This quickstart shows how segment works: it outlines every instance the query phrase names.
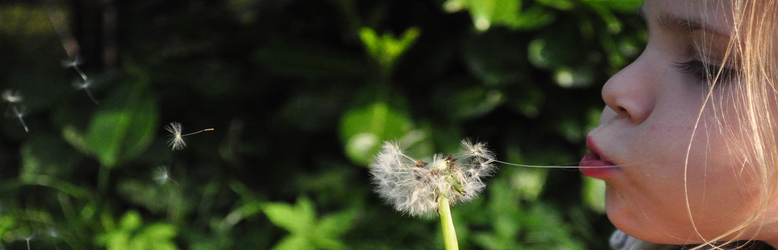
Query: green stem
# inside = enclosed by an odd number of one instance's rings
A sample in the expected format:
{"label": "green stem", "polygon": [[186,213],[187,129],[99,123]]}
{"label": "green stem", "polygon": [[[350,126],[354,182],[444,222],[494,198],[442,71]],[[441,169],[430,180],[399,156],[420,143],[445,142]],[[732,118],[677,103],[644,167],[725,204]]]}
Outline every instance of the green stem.
{"label": "green stem", "polygon": [[441,221],[442,229],[444,238],[445,248],[447,250],[458,250],[458,245],[454,226],[450,211],[449,198],[442,196],[439,199],[439,214]]}

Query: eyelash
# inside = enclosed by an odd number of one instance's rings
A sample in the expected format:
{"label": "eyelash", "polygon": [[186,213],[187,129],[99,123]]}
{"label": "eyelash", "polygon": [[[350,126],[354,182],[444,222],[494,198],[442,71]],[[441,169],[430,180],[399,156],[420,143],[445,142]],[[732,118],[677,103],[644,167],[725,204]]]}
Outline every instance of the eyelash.
{"label": "eyelash", "polygon": [[674,63],[675,67],[679,68],[682,72],[687,74],[697,79],[701,82],[707,82],[708,80],[712,80],[720,71],[719,78],[722,81],[728,81],[734,78],[738,75],[738,72],[734,69],[718,66],[719,65],[706,64],[699,60],[695,59],[685,62],[678,62]]}

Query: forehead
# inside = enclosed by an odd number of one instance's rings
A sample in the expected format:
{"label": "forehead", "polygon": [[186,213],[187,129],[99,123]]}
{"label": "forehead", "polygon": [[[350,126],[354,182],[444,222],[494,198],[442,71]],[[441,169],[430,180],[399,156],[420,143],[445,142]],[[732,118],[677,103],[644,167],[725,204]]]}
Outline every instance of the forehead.
{"label": "forehead", "polygon": [[674,20],[682,20],[689,21],[703,25],[708,29],[716,31],[725,35],[732,33],[734,20],[733,17],[733,1],[729,0],[646,0],[640,11],[647,20],[654,19],[658,20],[663,19],[670,18]]}

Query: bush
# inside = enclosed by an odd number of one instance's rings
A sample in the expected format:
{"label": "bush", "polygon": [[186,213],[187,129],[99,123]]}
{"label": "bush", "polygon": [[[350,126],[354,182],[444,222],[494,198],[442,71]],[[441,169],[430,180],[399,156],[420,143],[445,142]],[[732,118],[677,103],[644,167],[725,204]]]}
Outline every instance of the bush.
{"label": "bush", "polygon": [[[521,164],[574,166],[585,152],[584,137],[596,125],[603,103],[598,92],[608,77],[636,57],[646,41],[646,31],[635,12],[641,1],[548,0],[308,1],[279,0],[175,1],[68,1],[66,5],[20,1],[0,4],[0,80],[8,102],[18,92],[23,100],[6,103],[5,119],[0,127],[0,216],[1,243],[10,249],[90,249],[101,247],[115,249],[443,249],[437,220],[408,218],[374,195],[367,168],[384,140],[400,142],[413,156],[424,157],[439,152],[455,152],[464,137],[487,143],[500,160]],[[602,183],[583,177],[576,171],[503,166],[478,200],[452,208],[462,249],[605,249],[612,227],[603,214]],[[186,147],[172,151],[166,126],[173,122],[183,124],[180,135],[211,127],[215,130],[183,137]],[[60,67],[61,60],[70,58],[79,64]]]}

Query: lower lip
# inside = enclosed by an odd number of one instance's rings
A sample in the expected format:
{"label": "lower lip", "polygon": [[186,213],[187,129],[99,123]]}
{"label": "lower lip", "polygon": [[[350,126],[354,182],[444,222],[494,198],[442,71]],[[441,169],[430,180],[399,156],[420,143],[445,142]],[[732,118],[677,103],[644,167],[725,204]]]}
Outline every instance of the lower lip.
{"label": "lower lip", "polygon": [[589,153],[583,157],[579,164],[583,168],[579,168],[581,173],[587,176],[601,179],[608,175],[616,170],[611,162],[604,161],[600,159],[599,155],[593,153]]}

